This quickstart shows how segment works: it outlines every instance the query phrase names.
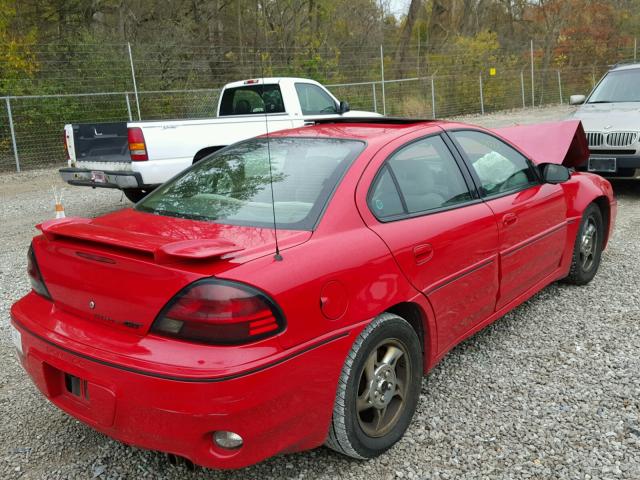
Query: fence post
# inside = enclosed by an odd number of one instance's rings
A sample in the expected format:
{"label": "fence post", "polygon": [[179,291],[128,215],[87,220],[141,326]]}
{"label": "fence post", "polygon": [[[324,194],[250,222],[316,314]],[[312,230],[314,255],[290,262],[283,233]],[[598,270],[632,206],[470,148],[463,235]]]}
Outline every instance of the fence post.
{"label": "fence post", "polygon": [[634,64],[637,60],[637,37],[634,37]]}
{"label": "fence post", "polygon": [[7,111],[10,130],[12,141],[13,150],[17,172],[21,172],[19,158],[13,121],[11,108],[10,101],[9,97],[5,97]]}
{"label": "fence post", "polygon": [[434,74],[431,77],[431,89],[432,109],[432,118],[435,119],[436,117],[435,95],[435,93]]}
{"label": "fence post", "polygon": [[596,83],[595,76],[595,67],[592,66],[592,88],[594,88]]}
{"label": "fence post", "polygon": [[130,94],[126,93],[125,92],[125,97],[129,121],[132,121],[132,115],[129,97],[128,95]]}
{"label": "fence post", "polygon": [[375,82],[372,82],[372,86],[373,102],[374,111],[377,113],[377,102],[376,93]]}
{"label": "fence post", "polygon": [[530,51],[531,73],[531,89],[532,107],[536,106],[535,105],[535,101],[534,80],[534,61],[533,44],[533,40],[530,40]]}
{"label": "fence post", "polygon": [[380,45],[380,49],[381,71],[381,76],[382,84],[381,82],[382,90],[383,114],[384,116],[386,116],[386,105],[385,88],[384,67],[384,60],[383,47],[384,46]]}
{"label": "fence post", "polygon": [[134,91],[135,96],[138,115],[138,119],[141,120],[140,106],[137,87],[135,73],[134,65],[132,56],[132,52],[130,42],[127,42],[128,51],[130,62],[131,71]]}
{"label": "fence post", "polygon": [[520,76],[521,83],[521,87],[522,105],[523,109],[526,108],[525,94],[524,83],[524,78],[523,69],[521,69]]}
{"label": "fence post", "polygon": [[558,83],[559,91],[560,103],[562,106],[563,102],[562,87],[561,78],[561,74],[560,70],[557,70]]}
{"label": "fence post", "polygon": [[483,88],[482,73],[480,73],[479,76],[480,97],[481,114],[484,115],[484,107]]}

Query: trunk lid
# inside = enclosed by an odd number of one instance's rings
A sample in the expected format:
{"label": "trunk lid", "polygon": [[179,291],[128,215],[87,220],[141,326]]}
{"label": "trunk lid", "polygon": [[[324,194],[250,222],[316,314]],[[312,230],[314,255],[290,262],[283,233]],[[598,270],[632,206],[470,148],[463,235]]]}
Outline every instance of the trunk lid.
{"label": "trunk lid", "polygon": [[[147,332],[158,313],[171,298],[187,285],[201,278],[219,274],[236,265],[273,252],[275,247],[273,231],[261,228],[227,225],[161,216],[126,209],[97,219],[71,218],[49,221],[37,226],[44,234],[34,239],[33,246],[41,274],[57,308],[87,321],[98,322],[140,335]],[[311,231],[278,231],[278,239],[282,249],[305,242],[311,235]]]}

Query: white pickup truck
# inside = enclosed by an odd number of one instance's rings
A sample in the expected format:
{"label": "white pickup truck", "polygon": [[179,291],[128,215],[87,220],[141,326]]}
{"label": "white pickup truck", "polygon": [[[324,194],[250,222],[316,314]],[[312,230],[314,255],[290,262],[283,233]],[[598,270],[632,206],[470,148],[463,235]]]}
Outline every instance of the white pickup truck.
{"label": "white pickup truck", "polygon": [[379,115],[372,112],[350,111],[348,103],[337,100],[323,85],[308,79],[284,77],[246,80],[225,85],[218,101],[217,118],[84,124],[66,124],[64,130],[65,147],[67,152],[68,167],[59,170],[63,180],[72,185],[121,189],[130,200],[136,202],[149,192],[198,160],[230,144],[273,131],[313,124],[314,119],[343,116],[366,116]]}

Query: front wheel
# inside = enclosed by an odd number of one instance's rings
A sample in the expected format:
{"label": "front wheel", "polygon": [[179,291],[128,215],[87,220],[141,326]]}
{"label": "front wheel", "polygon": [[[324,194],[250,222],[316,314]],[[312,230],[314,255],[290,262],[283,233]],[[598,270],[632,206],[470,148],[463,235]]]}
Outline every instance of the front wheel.
{"label": "front wheel", "polygon": [[329,434],[326,445],[334,450],[351,457],[363,459],[378,456],[399,441],[410,424],[418,402],[422,375],[422,351],[420,341],[414,329],[403,318],[385,312],[372,321],[357,338],[344,364],[337,391]]}
{"label": "front wheel", "polygon": [[571,267],[569,275],[564,280],[565,282],[576,285],[583,285],[589,283],[595,276],[599,267],[604,243],[604,224],[602,214],[598,206],[594,204],[590,204],[584,212],[578,233],[575,241]]}

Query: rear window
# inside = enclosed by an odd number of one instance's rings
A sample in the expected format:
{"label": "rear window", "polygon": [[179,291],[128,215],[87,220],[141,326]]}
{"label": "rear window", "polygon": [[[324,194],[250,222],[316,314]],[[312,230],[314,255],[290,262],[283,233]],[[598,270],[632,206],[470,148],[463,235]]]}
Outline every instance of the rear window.
{"label": "rear window", "polygon": [[[157,189],[137,205],[136,209],[156,214],[211,221],[218,223],[264,227],[273,226],[273,205],[278,228],[304,230],[313,230],[332,192],[353,160],[365,148],[362,141],[337,139],[280,138],[254,139],[233,146],[212,154]],[[271,159],[271,175],[273,179],[273,204],[270,182],[269,155]]]}
{"label": "rear window", "polygon": [[280,88],[278,84],[268,85],[257,85],[251,85],[226,89],[223,94],[221,102],[219,115],[222,116],[273,113],[284,113],[285,109]]}

